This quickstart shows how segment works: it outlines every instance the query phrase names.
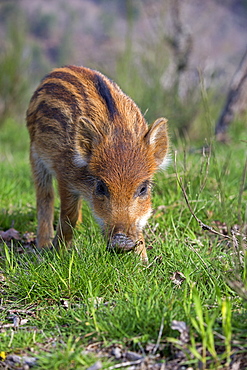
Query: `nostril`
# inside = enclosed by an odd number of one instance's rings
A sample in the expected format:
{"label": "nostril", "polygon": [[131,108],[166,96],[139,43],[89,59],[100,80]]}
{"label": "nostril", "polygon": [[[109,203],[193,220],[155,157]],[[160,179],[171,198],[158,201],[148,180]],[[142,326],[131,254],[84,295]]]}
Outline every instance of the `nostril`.
{"label": "nostril", "polygon": [[136,244],[133,240],[126,235],[122,233],[118,233],[114,235],[113,235],[109,241],[108,244],[108,248],[109,250],[124,251],[128,251],[134,249],[134,248]]}

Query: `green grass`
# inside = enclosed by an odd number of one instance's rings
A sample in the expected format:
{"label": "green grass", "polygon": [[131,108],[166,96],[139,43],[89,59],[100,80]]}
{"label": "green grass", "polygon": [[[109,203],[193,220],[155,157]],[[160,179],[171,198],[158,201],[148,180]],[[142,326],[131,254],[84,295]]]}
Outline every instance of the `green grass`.
{"label": "green grass", "polygon": [[[150,265],[143,267],[135,254],[114,255],[107,253],[104,241],[88,207],[84,205],[84,223],[75,230],[74,248],[60,254],[49,252],[38,254],[14,242],[9,244],[0,243],[0,357],[12,354],[29,355],[37,358],[35,369],[86,369],[98,360],[96,351],[89,351],[94,344],[98,352],[105,350],[105,357],[100,358],[105,369],[116,364],[114,357],[106,356],[113,344],[137,352],[144,350],[148,354],[147,345],[157,344],[157,352],[160,356],[159,362],[173,359],[174,347],[182,349],[185,354],[184,362],[190,363],[193,368],[220,369],[229,365],[233,353],[246,352],[247,317],[246,304],[247,266],[246,252],[242,251],[243,238],[237,235],[239,247],[237,251],[232,242],[202,229],[187,207],[173,164],[166,172],[156,174],[152,205],[156,211],[145,231]],[[245,224],[247,194],[243,174],[246,157],[246,143],[240,140],[247,138],[239,122],[238,129],[231,131],[232,141],[229,145],[213,143],[211,156],[205,155],[199,150],[190,150],[192,145],[181,143],[175,144],[172,153],[176,152],[177,169],[192,208],[198,218],[204,223],[217,229],[216,222],[221,226],[224,222],[229,229],[237,224],[241,229]],[[0,230],[6,230],[12,226],[22,234],[27,231],[35,232],[37,224],[35,212],[35,197],[28,160],[28,136],[24,126],[18,126],[9,120],[0,131]],[[183,342],[178,330],[172,330],[172,320],[184,321],[189,331],[189,340]],[[26,321],[15,329],[6,325],[13,322],[13,314]],[[178,286],[172,278],[175,272],[183,273],[183,282]]]}

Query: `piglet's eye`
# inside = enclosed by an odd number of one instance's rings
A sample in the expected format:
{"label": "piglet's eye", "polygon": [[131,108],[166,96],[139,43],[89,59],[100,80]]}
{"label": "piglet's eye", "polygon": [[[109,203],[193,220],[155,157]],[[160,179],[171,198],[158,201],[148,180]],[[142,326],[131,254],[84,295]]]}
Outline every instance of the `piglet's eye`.
{"label": "piglet's eye", "polygon": [[143,185],[139,191],[139,196],[145,195],[147,192],[147,185]]}
{"label": "piglet's eye", "polygon": [[97,182],[95,191],[96,195],[101,196],[105,196],[109,197],[109,192],[107,186],[102,180],[98,180]]}
{"label": "piglet's eye", "polygon": [[138,189],[136,193],[136,196],[141,197],[143,197],[148,193],[149,183],[148,181],[145,181]]}

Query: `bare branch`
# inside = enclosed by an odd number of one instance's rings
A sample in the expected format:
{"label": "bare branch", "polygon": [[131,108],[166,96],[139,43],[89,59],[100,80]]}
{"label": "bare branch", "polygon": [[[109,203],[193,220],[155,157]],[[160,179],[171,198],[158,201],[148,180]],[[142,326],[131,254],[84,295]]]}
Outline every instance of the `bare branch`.
{"label": "bare branch", "polygon": [[243,86],[247,81],[247,48],[236,71],[233,77],[226,100],[225,104],[223,108],[220,116],[216,125],[215,132],[216,136],[219,141],[226,141],[226,131],[228,127],[234,116],[236,108],[236,104],[241,94],[244,90]]}

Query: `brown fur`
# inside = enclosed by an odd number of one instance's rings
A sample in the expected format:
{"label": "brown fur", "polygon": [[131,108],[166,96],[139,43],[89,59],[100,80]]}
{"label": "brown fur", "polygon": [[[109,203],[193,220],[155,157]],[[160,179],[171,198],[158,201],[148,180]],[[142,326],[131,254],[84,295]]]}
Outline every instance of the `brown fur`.
{"label": "brown fur", "polygon": [[[109,248],[124,250],[135,249],[143,260],[147,260],[142,230],[151,212],[150,189],[153,175],[158,168],[164,164],[168,150],[167,121],[163,118],[158,120],[149,128],[136,104],[120,90],[118,86],[99,72],[82,67],[69,66],[56,69],[44,78],[32,97],[27,113],[27,126],[29,130],[31,143],[30,150],[30,159],[36,188],[38,221],[37,246],[41,248],[53,244],[56,248],[62,240],[67,246],[72,240],[72,230],[78,219],[81,220],[81,196],[89,202],[93,212],[107,238]],[[53,240],[53,210],[54,194],[52,184],[52,175],[56,177],[61,201],[60,218],[55,238]]]}

